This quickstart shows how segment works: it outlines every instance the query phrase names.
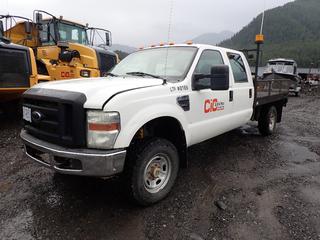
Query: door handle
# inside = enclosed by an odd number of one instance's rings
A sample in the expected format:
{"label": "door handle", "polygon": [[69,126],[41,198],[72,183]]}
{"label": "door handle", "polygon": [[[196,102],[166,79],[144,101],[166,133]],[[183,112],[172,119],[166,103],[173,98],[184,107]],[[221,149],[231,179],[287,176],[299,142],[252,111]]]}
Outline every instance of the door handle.
{"label": "door handle", "polygon": [[232,102],[233,100],[233,90],[230,90],[229,93],[229,101]]}
{"label": "door handle", "polygon": [[249,98],[252,98],[252,89],[249,89]]}

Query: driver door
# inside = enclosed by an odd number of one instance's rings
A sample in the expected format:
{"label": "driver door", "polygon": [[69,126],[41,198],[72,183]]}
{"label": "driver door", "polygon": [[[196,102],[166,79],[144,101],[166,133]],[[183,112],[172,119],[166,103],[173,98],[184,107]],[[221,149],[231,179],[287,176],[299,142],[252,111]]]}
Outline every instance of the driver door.
{"label": "driver door", "polygon": [[[216,90],[214,91],[210,89],[210,78],[205,78],[200,80],[202,85],[207,86],[207,89],[197,90],[193,90],[190,95],[191,108],[189,112],[187,113],[190,126],[191,140],[191,144],[198,143],[223,133],[230,128],[230,119],[228,119],[228,115],[232,112],[232,104],[229,100],[229,90]],[[209,75],[211,72],[211,67],[217,65],[225,65],[224,61],[220,52],[216,50],[204,50],[201,55],[194,72],[194,74],[200,74]]]}

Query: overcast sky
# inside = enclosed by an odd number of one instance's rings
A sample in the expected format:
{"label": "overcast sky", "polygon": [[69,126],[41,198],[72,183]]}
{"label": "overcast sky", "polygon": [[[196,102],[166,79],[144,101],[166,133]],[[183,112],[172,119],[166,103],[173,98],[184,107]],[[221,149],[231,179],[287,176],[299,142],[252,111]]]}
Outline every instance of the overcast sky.
{"label": "overcast sky", "polygon": [[91,26],[109,29],[113,34],[113,42],[138,47],[167,41],[168,37],[169,22],[171,5],[173,6],[171,26],[171,41],[179,42],[183,42],[204,33],[228,30],[236,32],[246,25],[258,14],[262,12],[264,8],[267,9],[282,5],[293,0],[199,0],[195,1],[185,0],[126,0],[79,0],[75,1],[63,0],[0,0],[0,14],[22,15],[31,18],[33,9],[40,9],[48,11],[57,16],[63,15],[67,19],[74,20],[84,24],[87,23]]}

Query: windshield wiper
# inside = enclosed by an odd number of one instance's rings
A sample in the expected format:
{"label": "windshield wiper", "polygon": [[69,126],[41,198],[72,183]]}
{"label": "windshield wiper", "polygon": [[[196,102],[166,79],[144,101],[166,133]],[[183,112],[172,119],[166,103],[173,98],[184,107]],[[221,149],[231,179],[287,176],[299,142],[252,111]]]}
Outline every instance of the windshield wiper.
{"label": "windshield wiper", "polygon": [[139,76],[143,76],[141,77],[146,76],[148,76],[153,78],[162,79],[164,81],[163,84],[166,84],[167,80],[167,79],[164,78],[159,76],[147,73],[141,72],[129,72],[125,73],[128,75]]}
{"label": "windshield wiper", "polygon": [[125,73],[128,75],[141,76],[147,76],[155,78],[161,79],[161,77],[156,75],[151,74],[142,72],[129,72]]}
{"label": "windshield wiper", "polygon": [[119,75],[114,74],[110,72],[109,72],[105,74],[105,76],[118,77]]}

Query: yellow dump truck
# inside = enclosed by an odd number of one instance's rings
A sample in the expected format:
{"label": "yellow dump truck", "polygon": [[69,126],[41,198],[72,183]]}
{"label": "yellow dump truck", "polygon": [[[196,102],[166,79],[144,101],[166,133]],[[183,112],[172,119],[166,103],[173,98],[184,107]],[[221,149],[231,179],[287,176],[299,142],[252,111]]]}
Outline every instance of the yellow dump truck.
{"label": "yellow dump truck", "polygon": [[13,100],[17,98],[26,90],[32,86],[38,83],[38,78],[39,76],[37,72],[36,60],[32,48],[11,43],[10,40],[4,37],[3,27],[3,23],[4,22],[0,21],[0,62],[1,60],[0,69],[0,103],[6,101]]}
{"label": "yellow dump truck", "polygon": [[[24,79],[24,88],[21,87],[23,81],[15,75],[15,71],[20,64],[17,64],[18,61],[24,61],[24,57],[14,56],[15,60],[10,63],[9,59],[13,58],[12,53],[0,56],[3,61],[9,63],[1,66],[1,71],[7,72],[5,76],[0,76],[0,88],[1,94],[0,99],[4,99],[4,95],[13,91],[23,91],[34,84],[45,81],[70,79],[75,78],[84,78],[105,76],[110,69],[119,61],[117,55],[113,52],[106,49],[111,43],[111,32],[104,29],[92,28],[72,21],[66,20],[62,17],[57,17],[45,11],[37,10],[34,13],[34,19],[33,21],[23,17],[8,15],[0,15],[0,19],[6,23],[6,29],[2,28],[2,35],[13,42],[5,47],[20,45],[29,52],[28,59],[35,59],[36,70],[32,73],[35,78]],[[6,87],[5,83],[10,84],[10,90]],[[26,74],[31,71],[20,71]],[[12,20],[17,18],[21,21]]]}

